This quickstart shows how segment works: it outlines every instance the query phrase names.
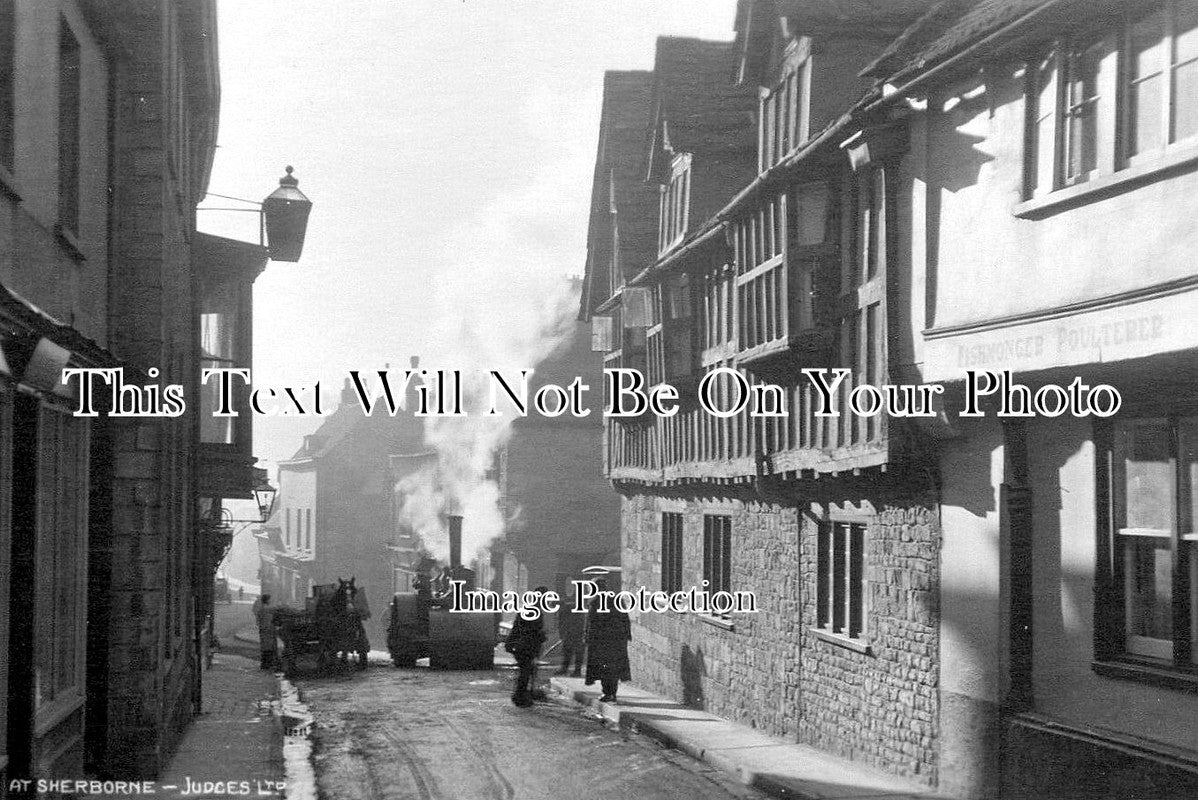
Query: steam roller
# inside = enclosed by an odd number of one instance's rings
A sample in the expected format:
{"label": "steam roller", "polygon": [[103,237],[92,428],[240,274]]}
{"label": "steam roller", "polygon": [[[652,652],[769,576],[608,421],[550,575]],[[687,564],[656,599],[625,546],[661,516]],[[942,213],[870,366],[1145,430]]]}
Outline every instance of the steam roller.
{"label": "steam roller", "polygon": [[463,670],[489,670],[493,668],[494,651],[497,641],[499,616],[494,613],[451,613],[452,591],[449,581],[464,581],[466,590],[475,590],[475,573],[461,564],[462,516],[449,516],[450,564],[431,585],[422,575],[415,591],[396,593],[391,600],[388,633],[388,648],[395,667],[414,667],[418,659],[428,657],[430,669]]}

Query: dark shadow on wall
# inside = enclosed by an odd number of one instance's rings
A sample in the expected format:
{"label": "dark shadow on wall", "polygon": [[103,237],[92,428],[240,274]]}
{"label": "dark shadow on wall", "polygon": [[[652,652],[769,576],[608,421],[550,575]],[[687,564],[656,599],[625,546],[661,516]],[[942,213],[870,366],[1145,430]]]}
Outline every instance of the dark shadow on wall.
{"label": "dark shadow on wall", "polygon": [[701,650],[692,651],[690,647],[684,644],[681,649],[680,662],[680,670],[682,690],[682,702],[685,706],[701,710],[705,709],[705,702],[703,686],[703,678],[706,673],[704,658]]}
{"label": "dark shadow on wall", "polygon": [[943,193],[954,193],[977,184],[982,167],[994,157],[978,148],[988,137],[960,132],[960,128],[981,114],[993,114],[993,104],[988,86],[981,94],[972,94],[983,87],[975,86],[965,89],[956,97],[933,96],[929,101],[929,108],[952,106],[930,117],[928,150],[924,178],[926,182],[925,229],[926,264],[925,277],[925,327],[934,327],[937,304]]}

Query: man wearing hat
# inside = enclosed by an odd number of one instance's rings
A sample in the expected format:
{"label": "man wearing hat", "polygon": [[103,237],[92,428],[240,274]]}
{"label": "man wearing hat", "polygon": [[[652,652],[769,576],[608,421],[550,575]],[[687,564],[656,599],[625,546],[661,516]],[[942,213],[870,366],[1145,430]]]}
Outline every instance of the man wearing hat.
{"label": "man wearing hat", "polygon": [[[591,685],[597,681],[601,684],[603,694],[599,700],[603,702],[616,702],[619,681],[631,681],[627,644],[631,637],[631,629],[628,615],[609,605],[604,609],[599,606],[601,598],[597,597],[591,601],[587,616],[586,638],[587,650],[586,685]],[[600,592],[607,591],[606,578],[600,578],[595,582]]]}
{"label": "man wearing hat", "polygon": [[[542,645],[545,640],[543,615],[538,615],[533,619],[527,619],[522,615],[517,615],[506,641],[504,648],[516,658],[518,670],[511,701],[518,706],[529,706],[534,702],[531,690],[537,661],[540,655]],[[540,599],[548,591],[548,587],[538,586],[533,590]]]}

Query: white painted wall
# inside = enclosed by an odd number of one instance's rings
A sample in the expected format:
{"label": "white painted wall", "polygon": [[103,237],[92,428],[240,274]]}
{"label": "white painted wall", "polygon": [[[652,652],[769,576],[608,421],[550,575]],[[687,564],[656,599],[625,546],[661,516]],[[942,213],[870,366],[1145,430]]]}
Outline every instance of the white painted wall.
{"label": "white painted wall", "polygon": [[1095,450],[1088,421],[1064,417],[1054,420],[1036,420],[1029,427],[1029,468],[1033,489],[1033,579],[1035,588],[1033,685],[1036,710],[1075,725],[1096,726],[1193,750],[1198,746],[1198,696],[1126,680],[1101,677],[1092,671],[1093,647],[1094,579],[1097,545],[1095,479]]}

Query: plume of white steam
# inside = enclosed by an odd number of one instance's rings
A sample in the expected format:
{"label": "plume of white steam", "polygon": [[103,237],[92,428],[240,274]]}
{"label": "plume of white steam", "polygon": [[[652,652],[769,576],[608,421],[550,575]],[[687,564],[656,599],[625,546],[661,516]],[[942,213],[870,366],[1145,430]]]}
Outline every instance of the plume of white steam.
{"label": "plume of white steam", "polygon": [[[477,553],[505,531],[505,512],[509,520],[515,509],[502,509],[496,470],[498,452],[511,434],[514,413],[501,405],[502,416],[485,416],[489,394],[489,370],[499,370],[512,381],[522,369],[532,369],[573,335],[577,298],[573,281],[559,276],[550,281],[538,281],[523,286],[491,287],[490,302],[474,301],[464,313],[457,313],[452,352],[436,365],[422,363],[422,367],[460,371],[466,417],[429,417],[425,419],[425,442],[436,455],[435,463],[399,481],[400,519],[414,531],[431,554],[444,562],[448,557],[447,515],[455,514],[463,516],[462,560],[469,565]],[[480,288],[475,284],[470,293],[479,296]],[[456,307],[462,308],[459,294]]]}

